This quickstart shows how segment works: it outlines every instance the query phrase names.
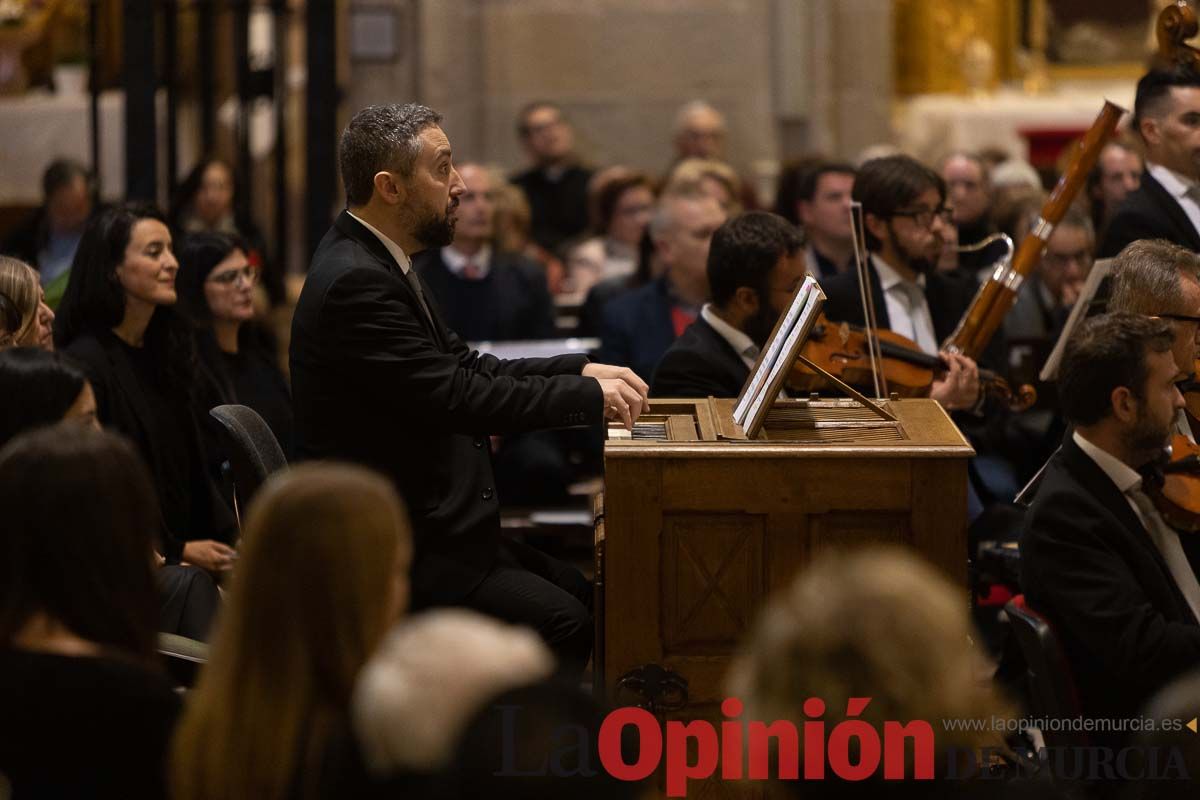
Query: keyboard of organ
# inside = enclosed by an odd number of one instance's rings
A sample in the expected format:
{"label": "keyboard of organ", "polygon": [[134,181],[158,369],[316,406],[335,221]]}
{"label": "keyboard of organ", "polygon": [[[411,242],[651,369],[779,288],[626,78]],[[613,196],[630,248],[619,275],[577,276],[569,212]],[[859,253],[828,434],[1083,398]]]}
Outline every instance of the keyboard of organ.
{"label": "keyboard of organ", "polygon": [[[756,439],[750,441],[732,419],[733,399],[653,400],[630,437],[610,437],[605,446],[605,491],[597,505],[596,547],[597,607],[596,685],[612,704],[648,704],[646,667],[663,667],[687,681],[687,703],[654,702],[667,719],[719,719],[727,664],[768,594],[781,588],[821,549],[878,541],[909,544],[938,566],[966,590],[966,462],[974,452],[940,406],[928,398],[882,401],[894,421],[886,420],[852,400],[777,401]],[[726,784],[721,788],[740,797],[761,797],[760,784]]]}

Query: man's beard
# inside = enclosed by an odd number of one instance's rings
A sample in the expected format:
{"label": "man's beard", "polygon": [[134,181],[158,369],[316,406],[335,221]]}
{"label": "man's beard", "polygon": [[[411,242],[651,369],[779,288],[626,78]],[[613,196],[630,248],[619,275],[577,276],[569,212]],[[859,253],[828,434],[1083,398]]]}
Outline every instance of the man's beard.
{"label": "man's beard", "polygon": [[[744,322],[743,329],[746,334],[760,349],[764,348],[777,321],[779,315],[766,301],[760,301],[758,310]],[[760,292],[760,297],[766,297],[765,292]]]}
{"label": "man's beard", "polygon": [[929,257],[924,254],[914,253],[908,250],[900,240],[899,236],[892,229],[889,221],[889,234],[893,248],[905,261],[905,264],[898,266],[905,266],[921,275],[930,275],[936,267],[937,256]]}
{"label": "man's beard", "polygon": [[1152,458],[1160,454],[1169,442],[1172,431],[1173,421],[1164,426],[1149,418],[1144,409],[1140,409],[1133,428],[1126,434],[1126,445],[1129,452]]}
{"label": "man's beard", "polygon": [[450,245],[454,239],[457,218],[448,211],[439,216],[436,212],[418,221],[413,232],[414,238],[425,248],[438,248]]}

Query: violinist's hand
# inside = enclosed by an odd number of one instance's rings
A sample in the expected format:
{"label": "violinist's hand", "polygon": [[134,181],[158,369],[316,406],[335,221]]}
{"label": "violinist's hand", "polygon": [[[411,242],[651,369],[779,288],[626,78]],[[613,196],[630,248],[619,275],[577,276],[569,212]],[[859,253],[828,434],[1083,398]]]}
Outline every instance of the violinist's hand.
{"label": "violinist's hand", "polygon": [[980,389],[977,365],[974,360],[959,354],[944,352],[941,355],[948,365],[948,370],[932,383],[930,397],[938,401],[947,411],[952,411],[973,408],[978,400]]}

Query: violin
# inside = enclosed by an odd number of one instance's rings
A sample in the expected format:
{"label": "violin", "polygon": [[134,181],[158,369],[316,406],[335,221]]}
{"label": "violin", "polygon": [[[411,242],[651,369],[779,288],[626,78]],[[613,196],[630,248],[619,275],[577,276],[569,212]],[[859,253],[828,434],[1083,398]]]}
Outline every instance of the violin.
{"label": "violin", "polygon": [[[803,356],[850,385],[869,386],[874,381],[869,351],[872,345],[865,328],[844,323],[834,324],[822,313],[818,318],[802,350]],[[889,391],[903,397],[927,396],[936,375],[948,370],[948,364],[939,356],[925,353],[911,340],[892,331],[880,329],[873,332],[882,358],[880,366]],[[1032,386],[1023,386],[1015,393],[1003,378],[988,370],[980,369],[979,374],[981,390],[1004,401],[1015,411],[1023,411],[1036,403],[1036,393]],[[790,372],[788,387],[799,392],[812,392],[827,387],[827,380],[797,361]]]}
{"label": "violin", "polygon": [[1183,434],[1173,434],[1170,446],[1166,449],[1164,462],[1154,469],[1144,481],[1144,489],[1167,524],[1180,532],[1193,533],[1200,531],[1200,445],[1193,443]]}

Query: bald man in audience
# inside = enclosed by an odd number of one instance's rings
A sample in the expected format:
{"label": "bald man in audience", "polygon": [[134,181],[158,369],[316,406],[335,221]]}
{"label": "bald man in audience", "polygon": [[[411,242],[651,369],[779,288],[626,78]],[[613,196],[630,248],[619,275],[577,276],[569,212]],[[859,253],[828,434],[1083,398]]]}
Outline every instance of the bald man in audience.
{"label": "bald man in audience", "polygon": [[592,171],[581,164],[575,149],[574,131],[562,108],[549,101],[536,101],[524,106],[518,117],[518,136],[531,164],[527,170],[513,176],[510,180],[525,192],[531,210],[531,233],[536,243],[552,253],[563,243],[585,231],[589,222],[587,192]]}
{"label": "bald man in audience", "polygon": [[1130,141],[1119,139],[1110,142],[1102,149],[1096,165],[1088,177],[1088,195],[1092,205],[1092,220],[1098,235],[1102,237],[1118,209],[1128,195],[1139,188],[1144,170],[1144,164],[1141,156]]}
{"label": "bald man in audience", "polygon": [[[722,161],[726,160],[725,146],[727,137],[727,123],[724,115],[709,103],[703,100],[694,100],[681,107],[677,113],[674,126],[675,163],[690,158],[708,159]],[[738,199],[744,209],[751,210],[757,208],[759,204],[753,184],[743,176],[740,180],[740,195]]]}

